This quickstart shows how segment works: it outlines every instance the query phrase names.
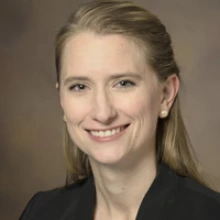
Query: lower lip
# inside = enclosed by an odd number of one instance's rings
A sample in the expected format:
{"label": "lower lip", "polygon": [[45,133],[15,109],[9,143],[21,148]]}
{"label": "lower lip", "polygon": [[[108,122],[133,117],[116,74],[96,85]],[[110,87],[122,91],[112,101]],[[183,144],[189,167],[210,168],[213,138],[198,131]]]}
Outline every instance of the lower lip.
{"label": "lower lip", "polygon": [[88,133],[90,138],[95,141],[100,142],[106,142],[115,140],[122,136],[128,127],[128,126],[126,127],[118,133],[115,134],[111,136],[103,137],[93,136],[89,131]]}

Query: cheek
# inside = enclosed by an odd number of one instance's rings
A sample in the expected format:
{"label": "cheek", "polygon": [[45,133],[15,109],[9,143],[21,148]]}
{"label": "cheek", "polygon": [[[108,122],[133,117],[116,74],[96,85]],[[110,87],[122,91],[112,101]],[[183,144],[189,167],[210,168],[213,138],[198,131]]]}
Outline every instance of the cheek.
{"label": "cheek", "polygon": [[144,97],[146,98],[142,98],[137,101],[136,102],[136,108],[132,108],[133,112],[133,114],[136,118],[135,122],[133,138],[135,140],[139,140],[140,144],[152,143],[152,141],[154,141],[156,133],[157,122],[158,118],[158,106],[157,101],[155,98],[151,97]]}
{"label": "cheek", "polygon": [[88,104],[86,104],[83,100],[79,99],[76,99],[72,97],[63,97],[62,103],[64,113],[66,116],[68,122],[72,124],[77,124],[81,122],[86,116],[88,112]]}
{"label": "cheek", "polygon": [[149,118],[153,118],[157,117],[158,107],[159,106],[156,98],[152,95],[143,95],[143,92],[140,96],[140,94],[137,94],[133,97],[128,98],[130,99],[121,99],[119,103],[118,101],[118,105],[123,112],[132,118]]}

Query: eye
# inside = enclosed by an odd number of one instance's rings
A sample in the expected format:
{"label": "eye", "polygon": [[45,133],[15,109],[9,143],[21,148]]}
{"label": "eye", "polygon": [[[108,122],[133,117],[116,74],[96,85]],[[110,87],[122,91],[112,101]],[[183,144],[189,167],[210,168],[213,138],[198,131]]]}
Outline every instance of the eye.
{"label": "eye", "polygon": [[86,86],[82,84],[78,83],[77,84],[71,85],[69,88],[69,90],[74,90],[72,91],[80,92],[86,89]]}
{"label": "eye", "polygon": [[121,87],[126,88],[127,87],[131,87],[135,85],[135,83],[129,80],[122,80],[115,86],[117,87]]}

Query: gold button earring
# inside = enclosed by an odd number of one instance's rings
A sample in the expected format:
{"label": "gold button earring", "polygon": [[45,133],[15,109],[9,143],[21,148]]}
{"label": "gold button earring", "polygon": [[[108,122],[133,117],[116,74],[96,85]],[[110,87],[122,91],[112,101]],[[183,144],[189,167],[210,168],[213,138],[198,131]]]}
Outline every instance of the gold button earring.
{"label": "gold button earring", "polygon": [[63,121],[66,122],[66,117],[67,116],[63,115]]}
{"label": "gold button earring", "polygon": [[168,115],[168,111],[166,110],[162,110],[160,113],[160,117],[162,118],[166,118]]}

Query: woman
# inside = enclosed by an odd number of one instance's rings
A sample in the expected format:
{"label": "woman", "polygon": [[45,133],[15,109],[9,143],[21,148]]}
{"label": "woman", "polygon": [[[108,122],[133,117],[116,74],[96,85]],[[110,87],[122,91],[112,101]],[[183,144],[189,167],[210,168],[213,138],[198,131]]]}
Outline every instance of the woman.
{"label": "woman", "polygon": [[89,2],[82,5],[75,11],[67,23],[57,35],[56,48],[57,87],[66,125],[66,134],[65,153],[68,170],[66,188],[37,193],[29,203],[20,219],[46,219],[113,220],[124,219],[128,220],[157,219],[181,220],[190,219],[209,220],[220,219],[220,198],[219,194],[209,189],[199,172],[194,159],[190,152],[188,136],[181,117],[178,99],[178,93],[180,80],[179,69],[174,58],[170,37],[161,21],[149,12],[129,1],[100,1]]}

